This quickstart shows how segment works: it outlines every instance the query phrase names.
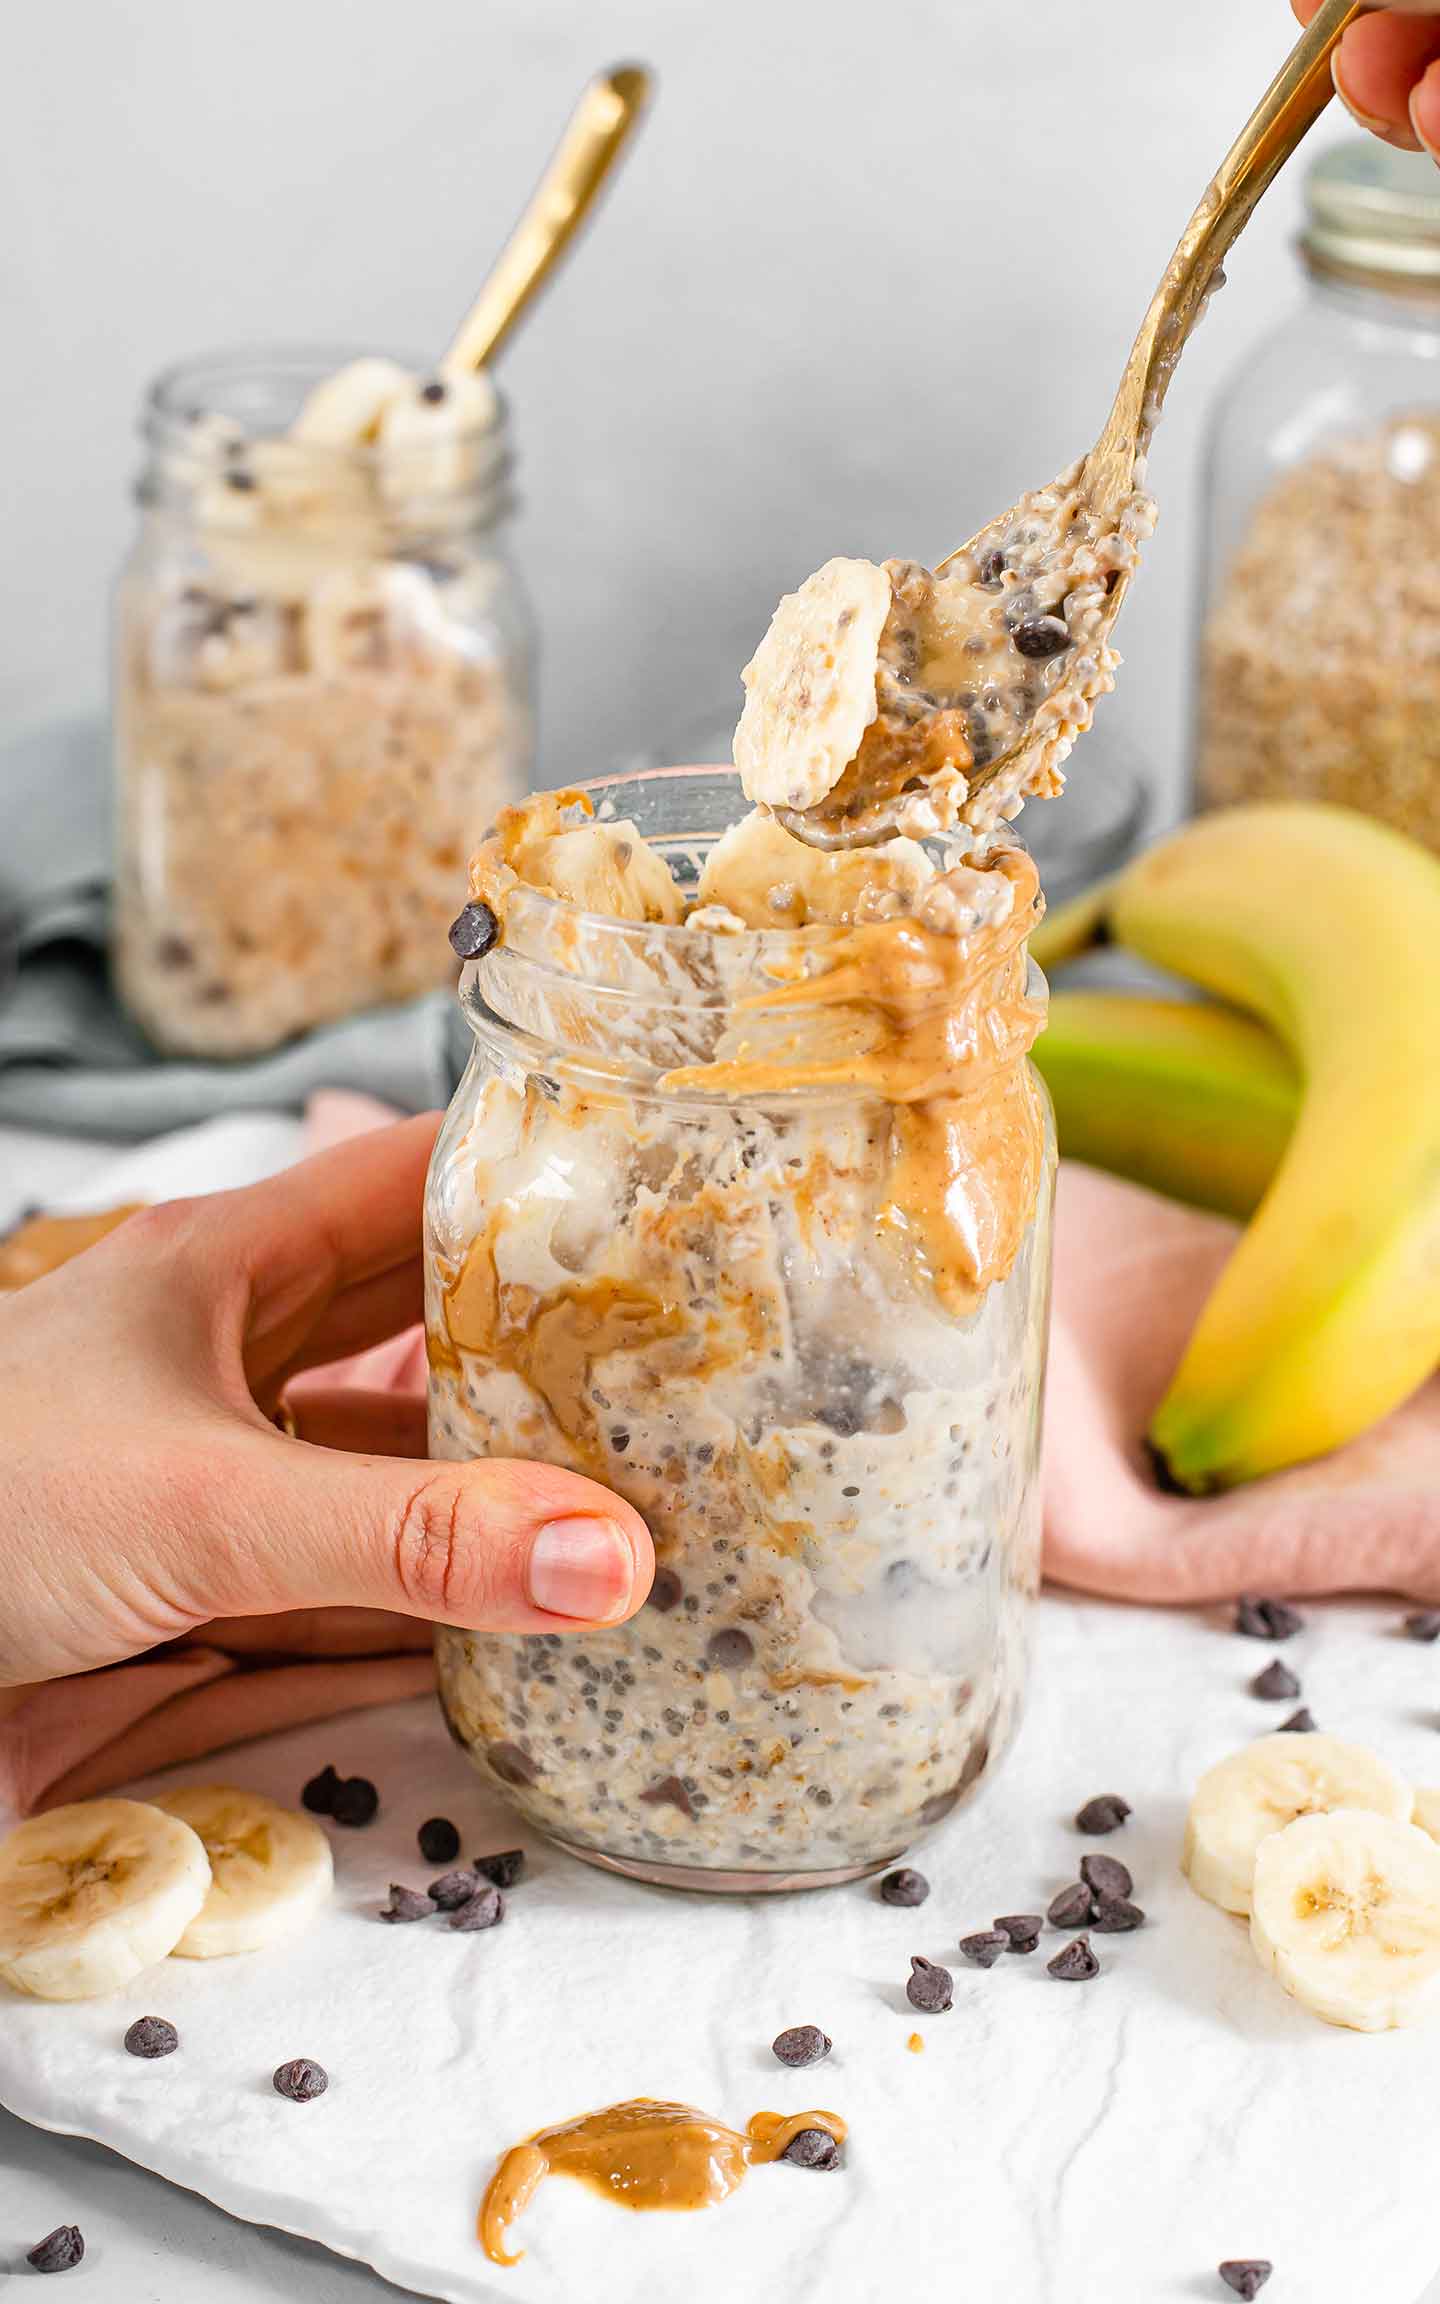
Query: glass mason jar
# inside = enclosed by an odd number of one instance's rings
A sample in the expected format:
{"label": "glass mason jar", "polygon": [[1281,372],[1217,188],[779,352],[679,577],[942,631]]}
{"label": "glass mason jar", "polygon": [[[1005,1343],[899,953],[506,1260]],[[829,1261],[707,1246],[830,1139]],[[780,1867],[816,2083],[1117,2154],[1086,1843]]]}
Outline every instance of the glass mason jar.
{"label": "glass mason jar", "polygon": [[[571,1637],[437,1633],[440,1692],[454,1738],[531,1823],[587,1860],[645,1880],[721,1890],[821,1886],[882,1868],[969,1794],[1006,1745],[1018,1712],[1040,1548],[1037,1468],[1048,1299],[1053,1130],[1043,1088],[1025,1053],[1043,1008],[1044,985],[1018,945],[977,995],[986,1024],[973,1094],[945,1103],[942,1125],[976,1158],[945,1205],[983,1233],[995,1198],[1014,1186],[1013,1262],[977,1299],[943,1301],[910,1230],[894,1162],[912,1111],[812,1081],[767,1094],[710,1093],[667,1076],[733,1049],[781,1049],[798,1068],[834,1019],[775,989],[825,962],[829,927],[722,934],[603,920],[526,888],[509,902],[503,944],[464,972],[461,997],[475,1045],[437,1144],[428,1181],[425,1248],[432,1457],[511,1455],[557,1462],[604,1480],[647,1517],[660,1563],[648,1604],[625,1626]],[[691,887],[710,843],[744,808],[733,773],[696,769],[635,773],[589,789],[600,814],[631,818]],[[1026,1027],[1008,1038],[992,988]]]}
{"label": "glass mason jar", "polygon": [[306,392],[347,364],[345,352],[304,350],[216,356],[162,375],[145,401],[140,533],[118,586],[113,684],[117,819],[114,961],[121,998],[162,1051],[205,1058],[250,1055],[354,1010],[406,999],[456,977],[445,934],[473,828],[528,788],[532,751],[530,614],[505,544],[510,458],[504,407],[480,396],[480,415],[444,436],[340,448],[285,437]]}
{"label": "glass mason jar", "polygon": [[1310,170],[1301,254],[1309,280],[1306,300],[1249,354],[1214,408],[1208,436],[1194,773],[1198,805],[1300,796],[1342,803],[1370,812],[1440,849],[1440,177],[1429,157],[1396,152],[1369,138],[1330,149]]}

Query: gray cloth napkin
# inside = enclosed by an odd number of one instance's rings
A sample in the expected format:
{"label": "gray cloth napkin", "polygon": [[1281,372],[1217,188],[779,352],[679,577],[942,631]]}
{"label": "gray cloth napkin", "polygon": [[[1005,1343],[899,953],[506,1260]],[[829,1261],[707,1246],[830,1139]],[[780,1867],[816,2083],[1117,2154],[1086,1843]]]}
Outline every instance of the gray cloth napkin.
{"label": "gray cloth napkin", "polygon": [[121,1011],[110,987],[106,950],[110,844],[108,739],[100,722],[71,722],[40,729],[0,747],[0,1122],[116,1138],[147,1137],[221,1113],[250,1109],[299,1110],[317,1087],[360,1089],[411,1112],[445,1105],[463,1064],[469,1036],[453,996],[439,991],[402,1006],[372,1011],[308,1034],[261,1058],[221,1063],[176,1061],[158,1056]]}

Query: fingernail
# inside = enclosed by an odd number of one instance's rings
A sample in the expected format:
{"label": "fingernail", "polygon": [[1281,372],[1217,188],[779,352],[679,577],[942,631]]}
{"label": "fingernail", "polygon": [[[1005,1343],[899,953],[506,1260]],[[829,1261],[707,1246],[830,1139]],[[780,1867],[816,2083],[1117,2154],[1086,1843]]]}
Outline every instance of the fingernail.
{"label": "fingernail", "polygon": [[620,1528],[609,1519],[572,1516],[549,1522],[540,1529],[533,1542],[529,1560],[529,1594],[532,1604],[545,1612],[601,1624],[616,1621],[627,1609],[634,1579],[634,1554]]}
{"label": "fingernail", "polygon": [[1412,92],[1409,99],[1408,108],[1411,125],[1419,144],[1436,164],[1440,164],[1440,148],[1426,134],[1419,121],[1416,110],[1417,102],[1424,91],[1427,73]]}
{"label": "fingernail", "polygon": [[1332,52],[1331,65],[1332,81],[1339,99],[1357,124],[1398,149],[1420,149],[1413,137],[1407,138],[1404,132],[1397,124],[1368,113],[1355,102],[1347,90],[1342,79],[1340,50]]}

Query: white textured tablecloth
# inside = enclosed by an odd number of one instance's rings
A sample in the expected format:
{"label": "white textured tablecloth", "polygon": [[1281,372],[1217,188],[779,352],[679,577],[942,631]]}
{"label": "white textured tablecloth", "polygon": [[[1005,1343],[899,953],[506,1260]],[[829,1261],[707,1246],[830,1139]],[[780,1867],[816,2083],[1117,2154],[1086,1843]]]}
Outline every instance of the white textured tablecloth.
{"label": "white textured tablecloth", "polygon": [[[1200,1616],[1169,1617],[1054,1599],[1042,1604],[1034,1696],[1018,1744],[995,1780],[919,1857],[934,1891],[919,1912],[888,1909],[870,1885],[793,1898],[728,1901],[647,1890],[595,1873],[518,1834],[421,1702],[275,1738],[170,1778],[222,1775],[290,1800],[322,1760],[376,1777],[384,1807],[369,1831],[335,1832],[338,1888],[330,1911],[290,1946],[222,1964],[167,1963],[115,2000],[64,2008],[0,2001],[0,2100],[29,2120],[102,2140],[234,2212],[314,2237],[428,2296],[625,2304],[646,2293],[704,2304],[745,2294],[796,2300],[961,2294],[1008,2304],[1184,2303],[1223,2295],[1213,2269],[1224,2256],[1271,2256],[1275,2304],[1412,2304],[1440,2257],[1434,2173],[1440,2114],[1440,2032],[1358,2036],[1320,2026],[1260,1975],[1243,1928],[1193,1897],[1175,1869],[1187,1786],[1209,1761],[1274,1720],[1245,1688],[1266,1651]],[[543,2189],[517,2232],[527,2260],[513,2272],[491,2267],[474,2242],[474,2213],[498,2153],[534,2126],[642,2092],[686,2099],[739,2125],[757,2108],[833,2107],[853,2128],[843,2174],[757,2168],[731,2202],[700,2216],[631,2216],[558,2178]],[[1323,1726],[1371,1741],[1418,1777],[1440,1778],[1440,1654],[1396,1638],[1389,1608],[1320,1608],[1287,1653]],[[1061,1939],[983,1973],[957,1960],[957,1937],[1006,1911],[1042,1908],[1088,1844],[1125,1856],[1151,1923],[1137,1936],[1095,1939],[1103,1973],[1084,1987],[1053,1982],[1043,1963]],[[465,1938],[434,1922],[391,1929],[373,1916],[390,1879],[424,1883],[413,1831],[435,1811],[454,1815],[469,1853],[527,1839],[533,1864],[498,1931]],[[913,1950],[955,1966],[955,2009],[917,2018],[901,1989]],[[781,2027],[808,2020],[832,2034],[834,2055],[807,2074],[779,2068],[767,2044]],[[328,2095],[303,2108],[274,2096],[271,2069],[298,2053],[318,2057],[333,2075]],[[1096,1791],[1123,1792],[1135,1817],[1105,1843],[1081,1842],[1069,1818]],[[124,2055],[120,2036],[140,2012],[177,2022],[182,2052],[154,2065]],[[104,2279],[104,2233],[95,2232],[88,2261]]]}

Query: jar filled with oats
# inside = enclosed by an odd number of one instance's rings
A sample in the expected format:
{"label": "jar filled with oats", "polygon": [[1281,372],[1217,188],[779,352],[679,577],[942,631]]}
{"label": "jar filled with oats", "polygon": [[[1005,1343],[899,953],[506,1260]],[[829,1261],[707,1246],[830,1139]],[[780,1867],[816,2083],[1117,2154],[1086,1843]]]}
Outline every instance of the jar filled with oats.
{"label": "jar filled with oats", "polygon": [[1427,156],[1399,153],[1368,137],[1327,151],[1310,171],[1301,255],[1309,282],[1304,302],[1254,350],[1227,387],[1213,416],[1208,449],[1194,781],[1200,806],[1302,795],[1372,812],[1440,850],[1440,174]]}
{"label": "jar filled with oats", "polygon": [[530,613],[506,546],[510,460],[505,410],[485,377],[436,378],[387,360],[286,351],[213,357],[162,375],[145,400],[140,532],[118,588],[114,680],[117,815],[114,962],[122,999],[157,1048],[198,1058],[248,1056],[355,1010],[409,998],[455,977],[446,930],[473,829],[527,789],[532,752]]}
{"label": "jar filled with oats", "polygon": [[475,1048],[435,1149],[427,1193],[425,1255],[432,1457],[524,1456],[583,1470],[625,1495],[649,1521],[659,1566],[648,1602],[628,1624],[572,1636],[438,1633],[440,1691],[454,1737],[530,1822],[592,1862],[648,1880],[723,1890],[817,1886],[880,1868],[969,1796],[1004,1751],[1019,1709],[1040,1543],[1037,1461],[1047,1316],[1053,1136],[1047,1098],[1028,1058],[1046,998],[1024,942],[1040,908],[1031,859],[1002,841],[981,868],[956,862],[946,840],[819,855],[744,806],[731,773],[647,771],[512,810],[473,860],[462,1000]]}

